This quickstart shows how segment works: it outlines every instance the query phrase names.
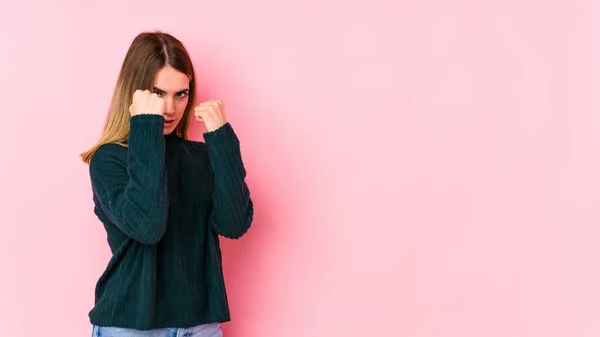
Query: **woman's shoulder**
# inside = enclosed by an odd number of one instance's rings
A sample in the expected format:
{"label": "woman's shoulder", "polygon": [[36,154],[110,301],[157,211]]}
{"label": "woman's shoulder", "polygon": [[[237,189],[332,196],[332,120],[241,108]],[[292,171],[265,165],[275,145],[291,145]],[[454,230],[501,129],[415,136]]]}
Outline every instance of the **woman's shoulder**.
{"label": "woman's shoulder", "polygon": [[103,156],[120,155],[126,154],[127,150],[127,145],[118,143],[107,143],[100,146],[99,146],[95,152],[94,156],[97,155]]}
{"label": "woman's shoulder", "polygon": [[127,146],[123,144],[113,143],[106,143],[98,147],[92,156],[90,160],[90,167],[100,165],[104,163],[113,162],[117,162],[122,163],[126,161],[127,155]]}

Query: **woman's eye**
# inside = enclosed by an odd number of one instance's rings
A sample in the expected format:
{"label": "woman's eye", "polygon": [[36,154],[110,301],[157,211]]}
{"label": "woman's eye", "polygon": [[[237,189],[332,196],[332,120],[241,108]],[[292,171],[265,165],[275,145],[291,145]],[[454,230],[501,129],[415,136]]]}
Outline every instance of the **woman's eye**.
{"label": "woman's eye", "polygon": [[187,96],[187,93],[185,92],[180,92],[182,93],[178,93],[178,97],[180,98],[183,98]]}

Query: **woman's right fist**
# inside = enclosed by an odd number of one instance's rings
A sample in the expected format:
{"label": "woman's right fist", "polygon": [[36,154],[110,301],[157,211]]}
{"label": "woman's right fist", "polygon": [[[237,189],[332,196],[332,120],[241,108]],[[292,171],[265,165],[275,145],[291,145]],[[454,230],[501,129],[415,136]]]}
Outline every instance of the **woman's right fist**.
{"label": "woman's right fist", "polygon": [[150,114],[163,115],[165,111],[165,103],[163,99],[159,97],[156,93],[152,93],[148,90],[136,90],[133,95],[132,102],[129,108],[129,111],[132,117],[133,116],[141,114]]}

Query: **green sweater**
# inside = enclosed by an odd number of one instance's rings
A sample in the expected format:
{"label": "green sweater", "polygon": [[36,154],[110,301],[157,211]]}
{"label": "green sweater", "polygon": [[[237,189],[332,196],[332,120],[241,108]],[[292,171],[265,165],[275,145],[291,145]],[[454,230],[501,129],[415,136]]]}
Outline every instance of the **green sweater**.
{"label": "green sweater", "polygon": [[203,142],[184,140],[175,134],[163,135],[164,117],[157,115],[138,115],[130,118],[130,133],[127,147],[116,144],[104,144],[94,154],[89,165],[95,213],[105,227],[112,257],[96,285],[95,304],[89,315],[92,324],[145,330],[170,327],[187,327],[208,323],[230,321],[230,314],[223,277],[219,236],[235,239],[241,237],[249,228],[253,219],[254,210],[248,187],[245,181],[246,172],[242,161],[238,139],[229,123],[214,131],[206,133]]}

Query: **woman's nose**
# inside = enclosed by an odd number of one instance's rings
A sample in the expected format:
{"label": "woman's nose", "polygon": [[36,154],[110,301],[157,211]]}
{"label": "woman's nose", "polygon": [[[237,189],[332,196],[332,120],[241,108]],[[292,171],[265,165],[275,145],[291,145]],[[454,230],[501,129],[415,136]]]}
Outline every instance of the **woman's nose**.
{"label": "woman's nose", "polygon": [[165,101],[165,113],[171,115],[169,114],[174,114],[174,112],[175,112],[173,99],[169,98],[168,97]]}

